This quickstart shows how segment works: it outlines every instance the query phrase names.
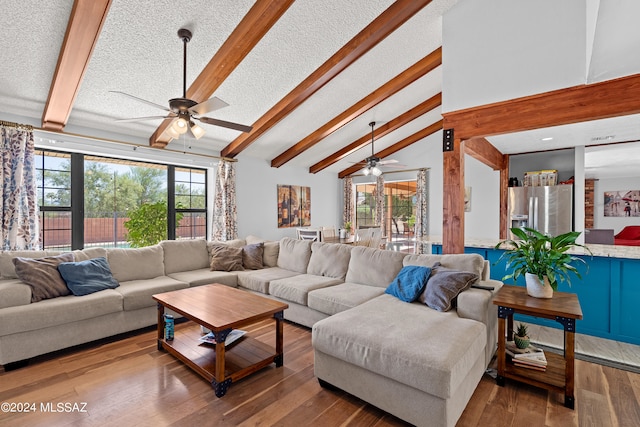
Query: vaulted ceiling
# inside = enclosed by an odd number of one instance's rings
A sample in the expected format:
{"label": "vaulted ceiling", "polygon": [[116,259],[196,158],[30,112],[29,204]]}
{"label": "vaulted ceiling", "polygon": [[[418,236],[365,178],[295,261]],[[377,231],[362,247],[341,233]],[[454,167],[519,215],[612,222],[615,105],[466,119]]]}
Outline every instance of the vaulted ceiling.
{"label": "vaulted ceiling", "polygon": [[[0,77],[0,119],[26,121],[44,129],[99,136],[139,144],[237,158],[248,156],[260,158],[273,167],[304,167],[312,173],[329,172],[343,176],[360,170],[356,164],[371,154],[370,122],[375,122],[375,153],[384,159],[442,129],[441,103],[442,79],[442,17],[458,0],[193,0],[179,3],[167,0],[57,0],[49,3],[35,0],[3,0],[0,5],[0,25],[6,35],[0,39],[3,56]],[[120,91],[166,107],[169,99],[183,96],[183,44],[176,32],[181,28],[191,29],[193,36],[187,47],[186,96],[200,103],[214,95],[231,104],[206,116],[253,126],[249,133],[203,124],[206,134],[200,141],[184,137],[172,140],[163,133],[168,121],[116,122],[116,119],[164,115],[164,110],[113,92]],[[516,151],[503,135],[490,140],[505,154]],[[529,144],[520,142],[518,150],[541,149],[537,132]],[[590,129],[592,136],[606,131]],[[568,133],[577,135],[575,126]]]}
{"label": "vaulted ceiling", "polygon": [[[154,147],[180,148],[191,146],[194,151],[235,158],[246,155],[263,159],[276,168],[288,165],[309,168],[310,172],[330,171],[342,175],[359,170],[352,165],[371,155],[370,122],[375,121],[375,151],[387,156],[441,129],[441,17],[457,0],[326,0],[322,1],[266,0],[198,0],[178,3],[166,0],[61,0],[53,2],[25,1],[4,1],[0,7],[0,25],[13,35],[0,40],[5,71],[0,76],[0,114],[37,119],[40,127],[50,130],[88,134],[110,132],[114,138],[136,143],[142,141]],[[113,92],[120,91],[166,107],[169,99],[183,96],[183,44],[176,32],[184,26],[194,33],[187,47],[187,97],[199,103],[215,95],[231,105],[206,116],[253,126],[250,134],[205,124],[206,135],[197,141],[184,136],[173,140],[164,133],[168,120],[117,123],[116,119],[164,115],[165,111]]]}

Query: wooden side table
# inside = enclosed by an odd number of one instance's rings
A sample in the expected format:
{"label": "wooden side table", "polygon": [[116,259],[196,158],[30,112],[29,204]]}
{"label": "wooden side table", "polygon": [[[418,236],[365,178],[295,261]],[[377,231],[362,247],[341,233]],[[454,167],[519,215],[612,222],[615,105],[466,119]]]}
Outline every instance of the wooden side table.
{"label": "wooden side table", "polygon": [[[498,366],[497,385],[504,386],[505,377],[539,387],[554,391],[563,392],[565,396],[565,406],[573,410],[575,404],[574,389],[575,349],[575,320],[582,319],[582,311],[576,294],[571,293],[555,292],[553,298],[543,299],[528,296],[524,287],[504,285],[494,297],[493,303],[498,306]],[[513,340],[513,317],[515,313],[550,319],[557,321],[564,326],[564,355],[549,352],[545,352],[548,364],[545,372],[519,367],[507,361],[506,348],[506,339]],[[505,319],[507,324],[507,329],[505,332]]]}

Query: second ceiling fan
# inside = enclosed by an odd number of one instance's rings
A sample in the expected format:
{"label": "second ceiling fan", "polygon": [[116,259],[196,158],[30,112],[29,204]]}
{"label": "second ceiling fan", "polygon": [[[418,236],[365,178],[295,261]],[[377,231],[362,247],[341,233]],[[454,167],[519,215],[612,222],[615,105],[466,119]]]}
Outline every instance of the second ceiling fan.
{"label": "second ceiling fan", "polygon": [[393,167],[404,167],[404,165],[400,165],[397,160],[393,159],[387,159],[383,160],[375,155],[374,144],[374,127],[377,122],[370,122],[369,125],[371,128],[371,156],[367,157],[364,161],[364,168],[362,169],[362,173],[367,176],[371,174],[375,176],[379,176],[384,172],[377,166],[386,166],[393,165]]}
{"label": "second ceiling fan", "polygon": [[184,47],[183,64],[183,96],[180,98],[174,98],[169,100],[169,108],[153,102],[119,91],[111,91],[128,97],[137,101],[145,103],[168,112],[166,116],[151,116],[115,120],[121,122],[131,122],[171,118],[172,122],[164,132],[172,138],[177,139],[182,135],[187,133],[199,140],[205,134],[205,130],[194,122],[194,119],[204,123],[223,127],[244,132],[250,132],[253,127],[240,124],[203,116],[203,115],[230,105],[215,96],[205,101],[198,103],[186,97],[186,77],[187,55],[187,43],[192,39],[192,33],[187,29],[183,28],[178,31],[178,36],[183,42]]}

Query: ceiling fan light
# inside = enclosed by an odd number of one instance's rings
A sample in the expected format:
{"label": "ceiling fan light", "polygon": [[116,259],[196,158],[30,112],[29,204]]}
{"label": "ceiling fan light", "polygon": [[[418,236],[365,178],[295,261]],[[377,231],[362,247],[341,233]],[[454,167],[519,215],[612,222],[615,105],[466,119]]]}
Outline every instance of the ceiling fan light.
{"label": "ceiling fan light", "polygon": [[368,176],[369,175],[371,171],[368,165],[367,167],[365,167],[362,171],[365,176]]}
{"label": "ceiling fan light", "polygon": [[174,121],[174,122],[172,126],[175,131],[179,134],[185,134],[188,130],[187,122],[184,118],[180,117]]}
{"label": "ceiling fan light", "polygon": [[192,121],[190,123],[190,128],[191,132],[196,139],[198,140],[203,136],[205,135],[205,130],[201,127],[196,124]]}
{"label": "ceiling fan light", "polygon": [[381,175],[382,173],[382,171],[376,166],[375,166],[371,169],[371,173],[376,177]]}
{"label": "ceiling fan light", "polygon": [[172,122],[172,125],[168,127],[167,128],[165,131],[171,138],[175,139],[179,139],[180,137],[180,133],[179,133],[174,129],[174,125]]}

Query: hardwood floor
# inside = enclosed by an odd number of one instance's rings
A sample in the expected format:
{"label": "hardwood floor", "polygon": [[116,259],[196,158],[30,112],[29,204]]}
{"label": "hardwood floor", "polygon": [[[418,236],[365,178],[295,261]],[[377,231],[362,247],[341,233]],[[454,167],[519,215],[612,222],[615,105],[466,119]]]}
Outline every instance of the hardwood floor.
{"label": "hardwood floor", "polygon": [[[317,426],[407,426],[404,422],[345,393],[321,388],[313,373],[313,355],[310,329],[286,322],[284,367],[277,368],[273,365],[232,385],[226,396],[218,400],[209,384],[169,354],[156,350],[156,329],[149,329],[110,341],[102,341],[36,359],[27,367],[7,372],[0,371],[0,402],[8,402],[15,409],[29,408],[29,413],[7,412],[4,405],[0,414],[1,426],[197,426]],[[484,375],[457,426],[640,426],[640,375],[578,360],[576,364],[576,410],[563,407],[563,395],[508,381],[505,387],[499,387],[489,375]],[[274,339],[273,326],[264,322],[248,329],[251,334],[272,343]],[[188,324],[178,324],[175,328],[183,328]]]}

